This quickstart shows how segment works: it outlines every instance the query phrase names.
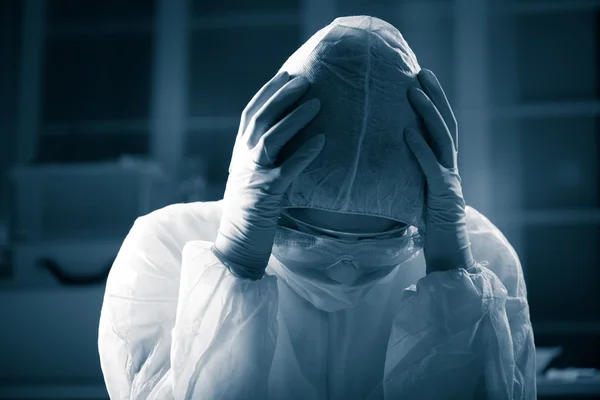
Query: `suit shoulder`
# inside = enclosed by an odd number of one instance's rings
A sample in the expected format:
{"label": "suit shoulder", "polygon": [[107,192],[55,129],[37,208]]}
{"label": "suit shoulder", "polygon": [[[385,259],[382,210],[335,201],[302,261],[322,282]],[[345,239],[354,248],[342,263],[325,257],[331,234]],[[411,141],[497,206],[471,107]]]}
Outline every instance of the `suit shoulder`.
{"label": "suit shoulder", "polygon": [[526,288],[524,280],[522,268],[518,255],[509,241],[501,231],[484,215],[471,207],[467,207],[466,212],[466,221],[473,255],[478,262],[483,262],[487,263],[487,268],[493,271],[503,283],[511,296],[526,297]]}
{"label": "suit shoulder", "polygon": [[179,238],[186,241],[193,240],[202,240],[213,241],[216,236],[222,213],[222,206],[221,201],[209,202],[180,203],[172,204],[156,210],[138,218],[135,222],[134,226],[142,227],[147,232],[157,235],[166,235]]}

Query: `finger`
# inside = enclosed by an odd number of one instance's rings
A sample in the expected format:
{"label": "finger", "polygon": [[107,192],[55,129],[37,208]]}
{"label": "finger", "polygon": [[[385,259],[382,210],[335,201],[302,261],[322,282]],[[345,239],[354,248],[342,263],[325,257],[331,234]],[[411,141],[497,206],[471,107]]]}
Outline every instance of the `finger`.
{"label": "finger", "polygon": [[439,175],[439,166],[438,161],[434,153],[427,143],[424,137],[417,131],[413,129],[407,128],[404,132],[406,142],[408,146],[417,159],[418,162],[423,172],[427,179],[431,179]]}
{"label": "finger", "polygon": [[299,106],[275,125],[266,133],[262,136],[257,145],[258,151],[258,159],[255,161],[260,165],[272,165],[276,163],[280,151],[287,142],[302,129],[308,125],[316,116],[319,112],[320,108],[320,101],[317,99],[312,99]]}
{"label": "finger", "polygon": [[440,113],[450,132],[454,145],[455,149],[458,149],[458,134],[457,121],[444,91],[437,78],[432,71],[423,68],[418,75],[419,82],[424,91],[431,100]]}
{"label": "finger", "polygon": [[320,134],[305,142],[294,154],[284,161],[280,167],[281,176],[285,181],[290,183],[295,178],[319,155],[325,144],[325,134]]}
{"label": "finger", "polygon": [[432,142],[431,147],[438,158],[440,163],[446,167],[451,169],[454,165],[455,155],[455,150],[453,141],[448,129],[442,117],[436,107],[423,91],[419,89],[413,88],[409,91],[408,97],[412,106],[421,117],[424,122]]}
{"label": "finger", "polygon": [[309,84],[308,80],[303,77],[298,77],[289,81],[272,96],[256,113],[250,122],[248,127],[249,131],[248,143],[249,147],[254,147],[257,143],[262,135],[272,126],[276,124],[283,114],[289,108],[302,97],[308,88]]}
{"label": "finger", "polygon": [[289,72],[283,71],[277,74],[258,91],[250,101],[242,113],[242,119],[239,132],[242,133],[246,130],[248,124],[260,108],[280,89],[289,81]]}

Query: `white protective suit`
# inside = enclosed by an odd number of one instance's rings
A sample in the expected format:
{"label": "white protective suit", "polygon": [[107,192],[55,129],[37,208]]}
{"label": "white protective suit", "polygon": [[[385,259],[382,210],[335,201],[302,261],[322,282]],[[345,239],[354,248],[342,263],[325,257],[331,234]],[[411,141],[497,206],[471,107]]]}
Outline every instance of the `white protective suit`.
{"label": "white protective suit", "polygon": [[223,202],[172,205],[138,219],[124,242],[108,279],[99,330],[99,351],[107,386],[111,399],[479,399],[471,392],[484,380],[488,399],[534,399],[536,391],[534,370],[535,352],[523,274],[517,255],[498,229],[475,209],[467,208],[467,220],[474,258],[488,265],[468,272],[461,270],[426,274],[422,254],[398,267],[392,278],[376,286],[357,306],[330,313],[319,310],[290,287],[273,256],[267,271],[271,275],[258,281],[241,280],[233,276],[209,250],[216,236]]}
{"label": "white protective suit", "polygon": [[[517,255],[498,229],[474,209],[466,208],[466,220],[474,258],[479,264],[473,268],[425,274],[425,261],[417,246],[407,247],[412,255],[385,274],[372,273],[356,279],[346,265],[324,275],[312,268],[295,268],[274,249],[264,278],[256,281],[235,278],[211,251],[226,204],[222,202],[175,204],[139,218],[125,240],[109,276],[100,320],[99,335],[100,360],[111,399],[256,399],[307,400],[344,399],[484,399],[526,400],[535,399],[535,352],[523,274]],[[284,200],[286,207],[303,207],[380,216],[423,227],[424,179],[401,134],[404,127],[418,124],[405,95],[408,88],[417,85],[418,62],[397,30],[385,22],[369,17],[338,18],[299,49],[283,67],[292,74],[305,75],[312,83],[307,96],[321,98],[321,113],[299,136],[325,131],[328,139],[322,153],[292,185]],[[333,272],[342,284],[331,284]],[[357,282],[368,283],[357,292]]]}

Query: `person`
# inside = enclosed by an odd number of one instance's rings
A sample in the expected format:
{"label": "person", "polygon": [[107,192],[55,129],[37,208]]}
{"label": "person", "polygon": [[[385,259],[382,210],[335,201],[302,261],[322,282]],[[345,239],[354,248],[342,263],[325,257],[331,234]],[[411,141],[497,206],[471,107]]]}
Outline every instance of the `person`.
{"label": "person", "polygon": [[534,343],[524,279],[518,256],[500,231],[484,216],[464,203],[457,166],[457,123],[445,95],[433,72],[420,68],[412,52],[396,28],[378,18],[366,17],[339,17],[302,46],[248,104],[242,114],[223,201],[172,205],[138,218],[126,238],[108,277],[99,326],[99,355],[107,389],[113,399],[536,399]]}

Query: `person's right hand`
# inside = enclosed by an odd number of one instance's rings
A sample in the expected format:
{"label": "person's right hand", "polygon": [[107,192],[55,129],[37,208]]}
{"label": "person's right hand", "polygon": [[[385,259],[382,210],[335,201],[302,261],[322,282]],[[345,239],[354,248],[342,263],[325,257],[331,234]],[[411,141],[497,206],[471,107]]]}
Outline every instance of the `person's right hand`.
{"label": "person's right hand", "polygon": [[308,100],[286,115],[286,111],[304,95],[310,83],[303,77],[289,79],[289,73],[283,72],[275,76],[251,100],[243,112],[229,171],[229,176],[224,197],[224,209],[218,234],[212,249],[213,253],[238,277],[255,280],[262,278],[271,253],[283,196],[295,177],[314,160],[324,146],[325,136],[320,134],[308,140],[293,154],[283,161],[279,159],[280,150],[294,135],[308,124],[320,111],[319,99]]}

